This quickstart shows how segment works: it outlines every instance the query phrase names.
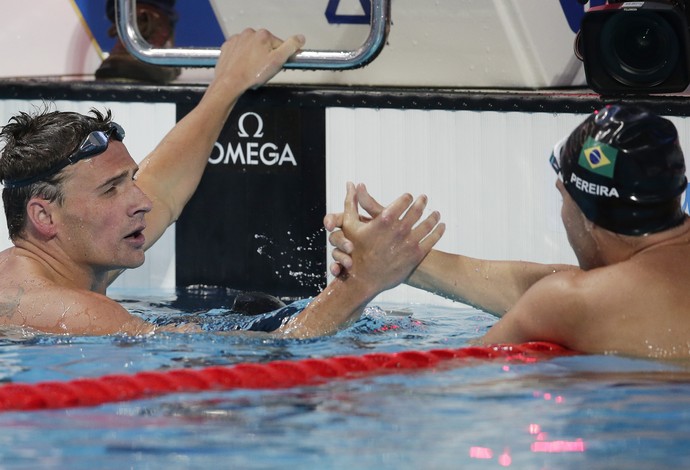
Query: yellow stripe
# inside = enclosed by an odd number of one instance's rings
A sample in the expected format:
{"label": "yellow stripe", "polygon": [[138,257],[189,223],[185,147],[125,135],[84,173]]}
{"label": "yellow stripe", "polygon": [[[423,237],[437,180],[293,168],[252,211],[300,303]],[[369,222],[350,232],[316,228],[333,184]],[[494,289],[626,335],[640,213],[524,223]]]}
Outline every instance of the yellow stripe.
{"label": "yellow stripe", "polygon": [[101,60],[105,60],[104,54],[93,34],[80,9],[75,0],[69,0],[83,27],[86,32],[90,38],[91,42],[95,48]]}

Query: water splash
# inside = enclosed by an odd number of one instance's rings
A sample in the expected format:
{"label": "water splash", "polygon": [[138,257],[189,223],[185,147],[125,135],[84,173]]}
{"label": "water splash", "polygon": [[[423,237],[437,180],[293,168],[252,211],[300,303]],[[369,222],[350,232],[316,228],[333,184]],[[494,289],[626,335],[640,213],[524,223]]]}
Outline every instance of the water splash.
{"label": "water splash", "polygon": [[[254,238],[259,245],[256,250],[257,253],[272,261],[276,269],[274,273],[278,278],[288,277],[296,280],[300,285],[305,287],[322,288],[325,277],[325,261],[321,255],[324,248],[324,236],[325,230],[322,228],[302,239],[296,238],[291,231],[286,231],[286,237],[280,240],[280,245],[266,234],[255,234]],[[290,249],[281,249],[287,246]]]}

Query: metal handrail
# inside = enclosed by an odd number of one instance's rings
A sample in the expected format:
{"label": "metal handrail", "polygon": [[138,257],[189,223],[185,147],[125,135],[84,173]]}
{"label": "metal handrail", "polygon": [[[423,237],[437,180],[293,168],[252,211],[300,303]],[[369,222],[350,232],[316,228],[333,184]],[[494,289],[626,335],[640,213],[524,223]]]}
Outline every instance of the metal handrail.
{"label": "metal handrail", "polygon": [[[183,67],[214,67],[220,55],[220,48],[194,48],[186,47],[164,48],[155,48],[142,37],[137,24],[136,7],[136,0],[115,0],[117,32],[126,48],[134,57],[144,62],[156,65]],[[390,23],[390,0],[372,0],[370,32],[368,38],[358,49],[349,51],[319,50],[303,50],[298,53],[285,64],[283,68],[308,69],[334,69],[341,70],[361,67],[372,61],[381,51],[386,40]]]}

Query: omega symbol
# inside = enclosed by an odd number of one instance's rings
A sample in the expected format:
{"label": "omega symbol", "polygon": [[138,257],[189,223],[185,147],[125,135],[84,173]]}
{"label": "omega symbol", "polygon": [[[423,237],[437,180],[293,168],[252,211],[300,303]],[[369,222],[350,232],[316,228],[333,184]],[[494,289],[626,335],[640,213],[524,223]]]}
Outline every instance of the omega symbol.
{"label": "omega symbol", "polygon": [[249,115],[255,118],[257,125],[256,131],[253,135],[254,138],[259,138],[263,137],[263,127],[264,125],[262,117],[256,113],[252,112],[246,112],[239,118],[238,123],[239,130],[238,135],[245,138],[249,136],[245,128],[245,120]]}

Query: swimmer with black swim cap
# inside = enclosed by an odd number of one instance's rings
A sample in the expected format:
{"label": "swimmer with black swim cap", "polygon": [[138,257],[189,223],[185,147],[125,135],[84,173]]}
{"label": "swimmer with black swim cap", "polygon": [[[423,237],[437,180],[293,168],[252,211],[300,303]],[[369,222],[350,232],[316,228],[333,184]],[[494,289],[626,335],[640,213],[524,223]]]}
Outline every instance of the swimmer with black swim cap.
{"label": "swimmer with black swim cap", "polygon": [[[687,185],[684,159],[675,127],[670,121],[639,107],[620,104],[605,107],[591,115],[554,149],[550,162],[560,177],[555,185],[562,198],[561,217],[567,238],[577,260],[577,265],[509,260],[482,259],[433,249],[406,280],[407,284],[480,309],[500,318],[483,336],[471,342],[480,345],[549,341],[583,353],[690,360],[690,247],[690,221],[681,206],[681,196]],[[349,246],[343,232],[334,231],[328,239],[334,244],[333,257],[339,265],[332,269],[333,275],[349,265],[356,249]],[[383,214],[383,208],[362,185],[357,188],[358,203],[374,222]],[[340,214],[328,214],[324,224],[329,231],[339,227]],[[374,245],[377,239],[371,238],[360,243]]]}
{"label": "swimmer with black swim cap", "polygon": [[592,114],[565,139],[557,144],[551,157],[551,164],[561,176],[565,188],[588,220],[605,229],[619,234],[639,236],[654,233],[680,225],[686,218],[680,204],[680,197],[687,185],[684,157],[679,142],[675,126],[668,120],[639,107],[610,105]]}

